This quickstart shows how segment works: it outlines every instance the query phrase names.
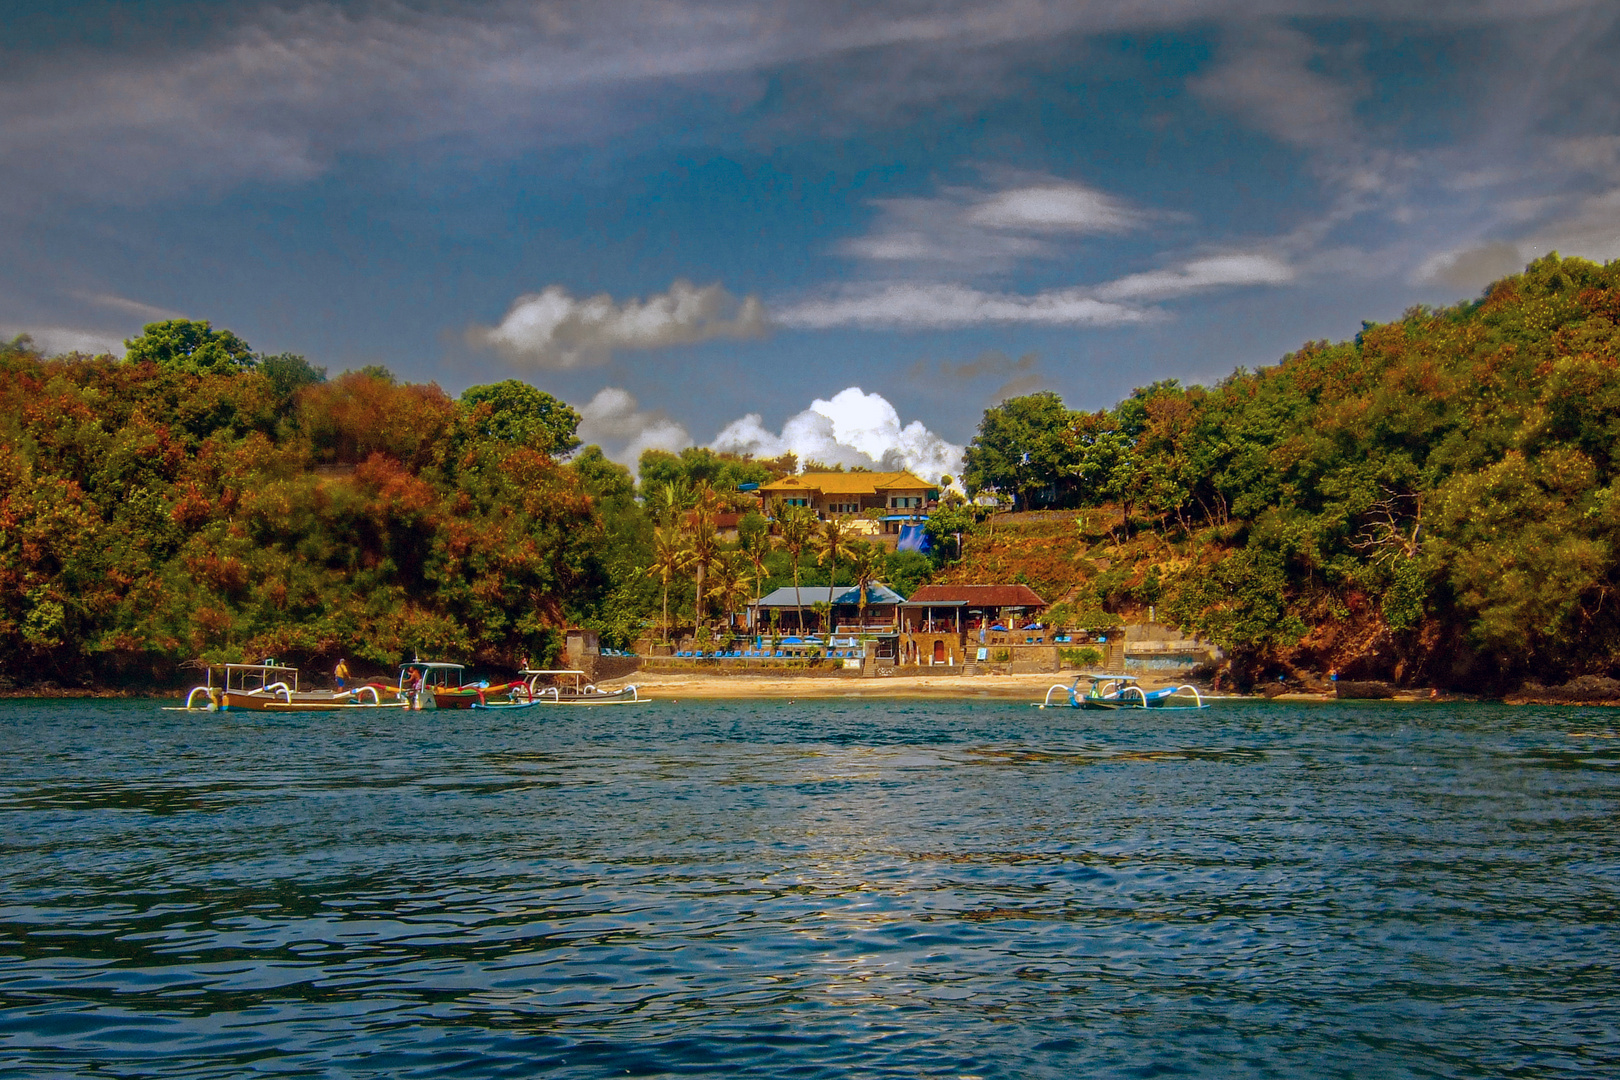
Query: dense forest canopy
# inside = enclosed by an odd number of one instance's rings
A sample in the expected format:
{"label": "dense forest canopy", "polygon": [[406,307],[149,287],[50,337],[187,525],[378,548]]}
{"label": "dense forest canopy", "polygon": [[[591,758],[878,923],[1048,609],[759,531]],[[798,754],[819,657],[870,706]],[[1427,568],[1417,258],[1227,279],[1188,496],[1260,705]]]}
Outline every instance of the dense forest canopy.
{"label": "dense forest canopy", "polygon": [[1367,324],[1353,342],[1311,342],[1273,367],[1235,374],[1210,389],[1163,383],[1143,388],[1110,411],[1070,412],[1050,393],[1010,400],[989,411],[966,456],[969,490],[1004,493],[1024,506],[1115,507],[1121,540],[1140,528],[1181,540],[1179,555],[1190,562],[1163,590],[1165,612],[1206,633],[1252,665],[1286,656],[1326,668],[1338,657],[1405,678],[1450,683],[1498,683],[1528,675],[1613,671],[1620,654],[1620,491],[1616,487],[1620,434],[1620,262],[1603,266],[1553,255],[1492,286],[1480,299],[1441,310],[1413,307],[1397,323]]}
{"label": "dense forest canopy", "polygon": [[[724,631],[747,599],[781,585],[884,580],[905,595],[930,578],[1026,580],[1015,562],[982,561],[1000,525],[972,506],[948,500],[928,525],[933,555],[879,553],[805,524],[771,530],[745,487],[799,470],[792,456],[766,462],[700,448],[643,454],[636,475],[577,438],[578,412],[519,380],[471,388],[454,400],[435,385],[402,383],[381,366],[329,376],[300,355],[261,355],[234,334],[201,321],[169,320],[128,341],[126,357],[42,356],[24,338],[0,347],[0,676],[9,683],[172,683],[186,661],[276,657],[325,664],[340,654],[381,667],[413,653],[502,666],[554,654],[562,626],[581,622],[621,648],[654,633]],[[1152,384],[1107,411],[1071,411],[1051,392],[1009,399],[988,410],[966,455],[963,485],[1021,508],[1067,508],[1081,529],[1106,521],[1106,540],[1086,539],[1062,570],[1044,543],[1041,586],[1074,610],[1133,613],[1147,607],[1222,644],[1240,674],[1298,666],[1474,686],[1584,673],[1615,673],[1620,641],[1615,591],[1620,575],[1620,267],[1548,256],[1469,302],[1366,327],[1352,342],[1311,342],[1270,368],[1237,372],[1213,387]],[[737,524],[735,541],[717,535],[722,517]]]}

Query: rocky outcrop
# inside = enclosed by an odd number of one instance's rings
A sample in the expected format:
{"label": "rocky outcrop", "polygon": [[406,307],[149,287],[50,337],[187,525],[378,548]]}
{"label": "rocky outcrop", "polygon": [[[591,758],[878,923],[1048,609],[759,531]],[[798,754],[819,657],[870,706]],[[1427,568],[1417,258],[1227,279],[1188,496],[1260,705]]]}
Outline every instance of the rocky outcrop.
{"label": "rocky outcrop", "polygon": [[1504,699],[1511,704],[1620,705],[1620,680],[1605,677],[1588,675],[1579,677],[1560,686],[1548,687],[1535,683],[1526,683],[1516,692]]}

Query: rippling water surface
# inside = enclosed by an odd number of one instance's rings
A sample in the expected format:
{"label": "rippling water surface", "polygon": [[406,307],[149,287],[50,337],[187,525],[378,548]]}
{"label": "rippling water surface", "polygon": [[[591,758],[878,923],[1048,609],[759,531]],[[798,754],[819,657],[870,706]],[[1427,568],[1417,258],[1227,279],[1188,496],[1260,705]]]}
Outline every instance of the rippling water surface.
{"label": "rippling water surface", "polygon": [[1203,713],[1091,714],[1006,703],[851,702],[683,703],[496,716],[462,712],[284,717],[163,713],[148,703],[0,702],[0,1075],[13,1076],[935,1076],[1539,1077],[1620,1075],[1620,748],[1614,712],[1488,706],[1227,704]]}

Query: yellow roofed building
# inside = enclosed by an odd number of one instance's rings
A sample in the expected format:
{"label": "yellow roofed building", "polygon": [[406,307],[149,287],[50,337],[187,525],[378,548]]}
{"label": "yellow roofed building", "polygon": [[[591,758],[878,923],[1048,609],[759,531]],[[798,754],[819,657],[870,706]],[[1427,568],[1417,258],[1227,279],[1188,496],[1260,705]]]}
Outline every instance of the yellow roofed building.
{"label": "yellow roofed building", "polygon": [[[767,508],[774,499],[781,499],[784,505],[810,506],[822,519],[839,515],[861,515],[870,510],[884,510],[881,532],[898,536],[902,522],[926,518],[931,507],[937,504],[940,487],[908,472],[820,472],[792,475],[760,486],[758,493]],[[879,531],[875,523],[870,531]]]}

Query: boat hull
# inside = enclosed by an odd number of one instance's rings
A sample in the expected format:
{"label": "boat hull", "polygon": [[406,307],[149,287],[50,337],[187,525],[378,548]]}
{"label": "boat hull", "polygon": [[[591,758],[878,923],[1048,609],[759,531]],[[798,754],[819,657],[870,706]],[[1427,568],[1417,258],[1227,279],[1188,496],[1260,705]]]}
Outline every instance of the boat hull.
{"label": "boat hull", "polygon": [[474,704],[472,708],[483,710],[501,710],[526,709],[538,707],[619,705],[645,703],[650,700],[639,697],[634,686],[629,686],[613,693],[565,695],[544,694],[531,700],[496,701]]}
{"label": "boat hull", "polygon": [[270,695],[229,691],[219,695],[217,708],[222,711],[298,712],[402,708],[408,703],[402,701],[375,701],[359,699],[352,695],[337,697],[321,694]]}

